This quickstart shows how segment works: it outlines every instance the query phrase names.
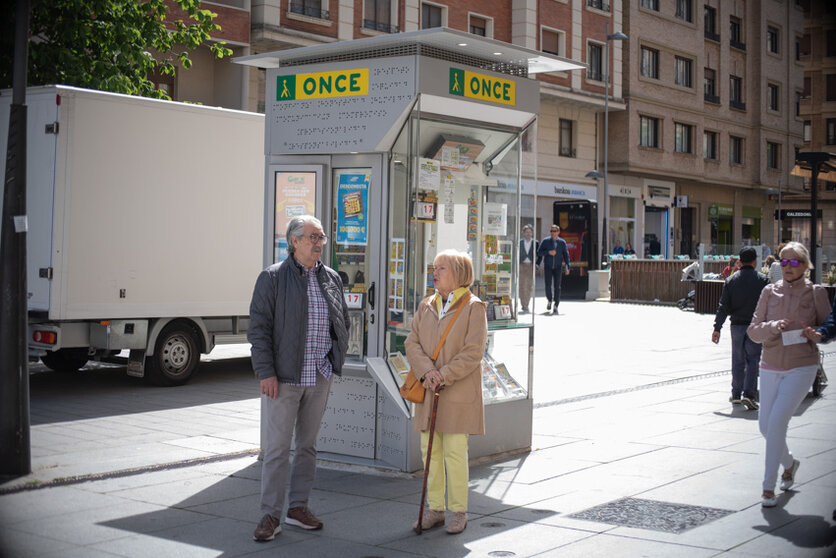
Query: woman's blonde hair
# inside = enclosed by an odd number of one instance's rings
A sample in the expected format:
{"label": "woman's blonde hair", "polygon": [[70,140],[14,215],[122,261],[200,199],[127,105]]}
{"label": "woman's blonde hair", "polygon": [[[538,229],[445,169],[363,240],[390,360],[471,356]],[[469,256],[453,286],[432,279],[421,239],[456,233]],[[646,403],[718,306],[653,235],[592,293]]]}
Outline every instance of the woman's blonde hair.
{"label": "woman's blonde hair", "polygon": [[798,242],[793,241],[785,244],[781,250],[778,257],[783,258],[785,252],[792,251],[799,259],[803,260],[807,267],[809,268],[810,264],[810,260],[809,253],[806,247],[802,244]]}
{"label": "woman's blonde hair", "polygon": [[453,249],[447,249],[437,254],[434,260],[434,265],[438,265],[439,260],[443,260],[447,262],[451,269],[457,287],[470,287],[474,280],[474,274],[472,262],[470,258],[466,253]]}

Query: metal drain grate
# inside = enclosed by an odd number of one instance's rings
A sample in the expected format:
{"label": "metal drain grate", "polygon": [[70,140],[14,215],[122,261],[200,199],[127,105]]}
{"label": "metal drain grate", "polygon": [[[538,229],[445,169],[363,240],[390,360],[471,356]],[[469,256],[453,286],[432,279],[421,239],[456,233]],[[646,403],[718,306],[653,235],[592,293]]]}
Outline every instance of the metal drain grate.
{"label": "metal drain grate", "polygon": [[677,534],[726,516],[734,512],[728,510],[631,498],[625,498],[585,510],[568,516],[572,518],[634,528],[668,532]]}

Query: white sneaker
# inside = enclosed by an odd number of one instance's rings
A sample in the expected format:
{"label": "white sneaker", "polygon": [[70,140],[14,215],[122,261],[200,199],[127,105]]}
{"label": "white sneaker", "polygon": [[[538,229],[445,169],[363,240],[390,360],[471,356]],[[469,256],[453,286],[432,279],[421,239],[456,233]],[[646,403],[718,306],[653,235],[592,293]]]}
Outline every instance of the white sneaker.
{"label": "white sneaker", "polygon": [[785,469],[784,474],[789,476],[789,478],[784,478],[782,475],[782,481],[780,485],[781,490],[784,491],[788,490],[794,483],[794,478],[801,463],[796,458],[793,461],[792,467],[788,469]]}
{"label": "white sneaker", "polygon": [[777,497],[773,494],[772,496],[768,496],[765,494],[762,495],[762,507],[767,508],[775,507],[777,504]]}

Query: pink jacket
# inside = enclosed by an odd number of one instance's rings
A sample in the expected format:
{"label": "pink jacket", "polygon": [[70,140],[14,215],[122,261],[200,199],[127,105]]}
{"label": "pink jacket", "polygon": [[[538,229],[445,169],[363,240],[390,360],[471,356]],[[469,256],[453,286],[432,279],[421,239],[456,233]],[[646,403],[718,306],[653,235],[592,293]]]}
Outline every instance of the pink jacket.
{"label": "pink jacket", "polygon": [[819,360],[818,346],[808,339],[806,343],[783,345],[782,335],[777,326],[778,321],[784,319],[792,321],[787,330],[801,329],[806,326],[816,327],[826,320],[830,312],[830,304],[826,290],[819,285],[815,285],[806,278],[801,278],[791,283],[782,280],[763,289],[747,333],[752,340],[763,345],[761,361],[770,368],[777,370],[787,370],[802,366],[817,364]]}

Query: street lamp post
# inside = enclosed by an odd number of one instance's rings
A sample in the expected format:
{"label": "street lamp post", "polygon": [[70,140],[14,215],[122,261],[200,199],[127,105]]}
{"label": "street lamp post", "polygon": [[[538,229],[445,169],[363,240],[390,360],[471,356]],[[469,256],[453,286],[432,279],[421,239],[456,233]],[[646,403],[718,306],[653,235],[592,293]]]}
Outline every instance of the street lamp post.
{"label": "street lamp post", "polygon": [[606,45],[604,63],[605,99],[604,130],[603,165],[604,169],[603,176],[603,199],[602,206],[603,218],[602,241],[602,268],[606,267],[608,263],[608,230],[607,228],[608,182],[608,107],[610,74],[609,69],[609,62],[610,42],[616,40],[624,40],[628,37],[622,32],[609,33],[610,28],[609,21],[606,25]]}

